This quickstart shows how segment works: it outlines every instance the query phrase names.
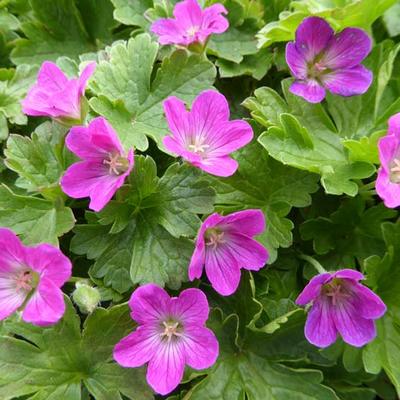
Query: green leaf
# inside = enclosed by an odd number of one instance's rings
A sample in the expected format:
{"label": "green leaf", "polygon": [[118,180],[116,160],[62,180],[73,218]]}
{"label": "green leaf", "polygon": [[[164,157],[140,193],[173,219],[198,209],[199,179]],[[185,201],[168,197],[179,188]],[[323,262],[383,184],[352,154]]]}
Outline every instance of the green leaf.
{"label": "green leaf", "polygon": [[35,197],[26,196],[14,194],[9,188],[3,184],[0,188],[0,226],[7,227],[11,229],[23,239],[26,244],[49,243],[58,245],[58,238],[72,229],[75,223],[75,219],[71,209],[63,205],[60,198],[55,199],[55,201],[46,200]]}
{"label": "green leaf", "polygon": [[274,21],[269,23],[257,34],[259,47],[267,47],[274,43],[293,40],[296,29],[303,19],[311,15],[319,16],[325,19],[337,30],[341,30],[346,27],[358,27],[369,30],[374,21],[382,15],[388,9],[394,4],[396,0],[345,0],[337,2],[329,0],[324,1],[306,0],[304,1],[291,1],[290,6],[293,10],[292,12],[286,11],[282,12],[279,16],[279,21]]}
{"label": "green leaf", "polygon": [[243,60],[239,63],[232,62],[222,59],[218,59],[216,62],[216,66],[218,67],[221,78],[229,78],[244,75],[249,75],[253,77],[258,80],[261,80],[266,74],[272,65],[272,53],[267,50],[259,50],[256,54],[252,55],[244,56]]}
{"label": "green leaf", "polygon": [[384,13],[383,20],[385,24],[387,30],[390,36],[392,37],[396,36],[400,34],[400,4],[397,2]]}
{"label": "green leaf", "polygon": [[132,329],[132,322],[126,304],[107,309],[98,309],[86,319],[82,333],[80,329],[80,321],[68,298],[64,297],[68,307],[63,318],[55,327],[43,328],[11,320],[6,323],[6,328],[18,337],[2,337],[0,341],[1,354],[0,363],[3,373],[0,379],[0,397],[5,400],[14,399],[27,395],[29,399],[58,400],[81,400],[81,385],[82,383],[97,400],[121,400],[121,394],[132,400],[144,400],[153,398],[145,382],[142,369],[124,369],[111,361],[113,346]]}
{"label": "green leaf", "polygon": [[200,220],[196,214],[209,214],[213,209],[214,192],[205,180],[201,179],[201,173],[196,168],[175,164],[171,165],[161,178],[156,178],[156,167],[152,158],[139,156],[135,162],[135,168],[129,184],[120,194],[126,199],[126,204],[121,201],[112,202],[95,218],[91,218],[90,223],[76,227],[71,249],[77,254],[86,254],[88,258],[97,260],[89,272],[95,278],[104,280],[104,284],[111,287],[121,293],[126,292],[134,284],[152,282],[174,288],[178,288],[187,275],[187,269],[194,245],[186,237],[194,237],[200,225]]}
{"label": "green leaf", "polygon": [[[27,122],[27,117],[22,112],[22,108],[20,102],[25,96],[28,89],[34,81],[36,74],[36,68],[28,65],[20,65],[15,71],[10,74],[9,79],[0,80],[0,117],[4,122],[3,116],[8,119],[11,124],[25,125]],[[6,139],[8,135],[7,123],[0,123],[0,140]]]}
{"label": "green leaf", "polygon": [[115,8],[114,13],[114,18],[123,24],[128,25],[138,26],[144,28],[148,26],[149,24],[144,15],[144,14],[154,3],[150,0],[144,0],[140,1],[134,0],[112,0]]}
{"label": "green leaf", "polygon": [[164,58],[154,77],[154,63],[157,55],[158,45],[150,40],[150,35],[142,34],[126,42],[118,42],[106,50],[110,61],[101,61],[96,70],[92,87],[97,97],[91,99],[90,104],[94,111],[106,117],[116,129],[125,148],[136,147],[141,150],[146,150],[148,146],[147,136],[153,138],[162,150],[162,138],[169,133],[163,111],[162,103],[168,96],[176,96],[187,102],[192,101],[202,90],[210,88],[215,78],[215,67],[203,57],[196,55],[189,55],[185,50],[177,50],[169,57]]}
{"label": "green leaf", "polygon": [[67,166],[68,161],[71,157],[64,148],[64,139],[67,129],[56,123],[46,122],[41,125],[32,133],[31,138],[19,135],[11,135],[7,142],[7,148],[3,151],[6,157],[5,163],[8,168],[18,173],[19,177],[16,182],[16,186],[20,187],[32,192],[43,192],[45,196],[48,189],[53,188],[57,191],[60,178]]}
{"label": "green leaf", "polygon": [[213,330],[217,332],[220,343],[220,355],[217,362],[208,375],[185,396],[186,400],[217,399],[241,400],[245,398],[252,400],[274,399],[279,400],[293,400],[301,398],[306,398],[312,400],[339,400],[331,389],[321,384],[323,377],[321,371],[306,369],[294,369],[266,359],[255,353],[243,348],[239,351],[232,342],[232,332],[235,332],[235,324],[236,318],[227,318],[220,327],[211,322]]}
{"label": "green leaf", "polygon": [[316,176],[308,173],[284,166],[270,158],[257,142],[253,142],[236,153],[235,157],[239,164],[239,168],[235,175],[226,179],[210,178],[211,183],[217,192],[217,207],[227,212],[250,208],[262,209],[265,215],[267,227],[266,232],[257,238],[266,246],[270,253],[269,264],[276,259],[276,248],[281,247],[289,247],[292,242],[292,234],[293,224],[289,219],[285,218],[293,206],[298,207],[305,207],[311,203],[310,193],[317,191]]}
{"label": "green leaf", "polygon": [[348,157],[332,122],[321,104],[311,104],[287,91],[291,80],[285,80],[282,84],[286,102],[273,90],[265,87],[256,89],[255,96],[246,100],[244,104],[251,112],[252,117],[259,123],[269,129],[259,137],[259,142],[265,147],[270,155],[284,164],[312,172],[319,173],[321,177],[321,182],[327,193],[338,195],[344,193],[354,197],[358,191],[358,185],[352,180],[365,178],[371,176],[375,170],[372,164],[359,161],[351,162]]}
{"label": "green leaf", "polygon": [[207,52],[220,58],[239,63],[243,60],[244,56],[257,53],[257,43],[254,37],[255,32],[232,27],[222,34],[212,36],[207,46]]}
{"label": "green leaf", "polygon": [[[87,0],[80,1],[80,8],[84,10],[83,16],[73,0],[29,0],[33,11],[33,17],[29,20],[22,23],[22,30],[26,37],[17,40],[16,45],[11,54],[11,60],[16,64],[39,64],[46,60],[56,61],[59,56],[66,56],[76,60],[80,54],[97,50],[96,39],[104,39],[105,32],[113,24],[110,20],[111,10],[107,13],[108,0],[100,0],[96,2],[96,8],[93,1]],[[97,10],[97,6],[101,6],[101,10]],[[90,19],[86,18],[90,14]]]}

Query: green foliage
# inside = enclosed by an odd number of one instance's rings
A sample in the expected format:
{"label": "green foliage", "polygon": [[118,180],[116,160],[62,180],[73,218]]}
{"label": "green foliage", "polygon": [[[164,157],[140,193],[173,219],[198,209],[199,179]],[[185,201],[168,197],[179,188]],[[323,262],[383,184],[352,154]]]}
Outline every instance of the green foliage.
{"label": "green foliage", "polygon": [[0,342],[0,365],[3,372],[0,382],[0,395],[3,400],[16,399],[23,395],[30,399],[63,400],[82,400],[81,383],[98,400],[121,400],[121,394],[132,400],[143,400],[153,398],[144,381],[143,371],[135,369],[124,369],[114,363],[110,364],[113,346],[133,327],[126,305],[119,305],[107,310],[99,308],[86,319],[81,333],[79,317],[66,296],[67,310],[62,321],[52,328],[41,328],[14,320],[7,321],[4,329],[10,334],[15,334],[19,337],[2,336]]}

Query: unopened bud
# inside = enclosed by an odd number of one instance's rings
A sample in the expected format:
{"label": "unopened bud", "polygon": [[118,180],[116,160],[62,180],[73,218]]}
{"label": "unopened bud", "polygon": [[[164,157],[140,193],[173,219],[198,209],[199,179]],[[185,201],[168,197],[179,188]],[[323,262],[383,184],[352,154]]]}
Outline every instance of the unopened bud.
{"label": "unopened bud", "polygon": [[85,314],[89,314],[93,312],[100,302],[101,298],[100,294],[97,288],[88,285],[88,284],[80,282],[76,282],[76,288],[72,295],[73,300],[78,306],[81,312]]}

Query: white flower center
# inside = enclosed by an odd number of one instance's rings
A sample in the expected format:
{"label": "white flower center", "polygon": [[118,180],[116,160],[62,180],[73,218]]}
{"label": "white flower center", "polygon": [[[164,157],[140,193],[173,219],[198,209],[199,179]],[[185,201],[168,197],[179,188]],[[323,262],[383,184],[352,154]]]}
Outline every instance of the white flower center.
{"label": "white flower center", "polygon": [[119,175],[127,171],[129,167],[129,165],[128,160],[124,157],[117,153],[113,154],[109,153],[108,155],[108,159],[103,159],[103,164],[108,165],[109,169],[109,174]]}
{"label": "white flower center", "polygon": [[218,232],[220,231],[210,229],[210,230],[206,232],[206,237],[207,241],[206,242],[206,246],[212,246],[213,250],[214,250],[221,244],[226,243],[226,239],[224,237],[224,232]]}
{"label": "white flower center", "polygon": [[197,154],[202,155],[204,155],[209,148],[210,146],[209,145],[204,143],[204,139],[197,137],[195,137],[193,142],[187,146],[190,151]]}
{"label": "white flower center", "polygon": [[198,34],[199,28],[198,26],[193,26],[188,29],[187,28],[186,34],[190,37],[192,37],[196,35],[197,32]]}
{"label": "white flower center", "polygon": [[390,168],[390,181],[397,184],[400,183],[400,160],[396,158],[394,158],[391,163]]}
{"label": "white flower center", "polygon": [[16,290],[19,291],[19,290],[30,291],[33,289],[33,283],[34,277],[32,271],[26,270],[20,272],[15,276],[16,286]]}
{"label": "white flower center", "polygon": [[173,321],[163,321],[164,330],[161,334],[162,337],[166,337],[168,341],[172,340],[173,337],[178,337],[182,336],[181,329],[179,322]]}

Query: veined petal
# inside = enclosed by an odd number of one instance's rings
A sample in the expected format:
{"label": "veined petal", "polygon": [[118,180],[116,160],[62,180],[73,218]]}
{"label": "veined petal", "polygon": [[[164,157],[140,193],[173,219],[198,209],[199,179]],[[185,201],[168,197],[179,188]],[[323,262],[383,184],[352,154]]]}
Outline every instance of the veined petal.
{"label": "veined petal", "polygon": [[301,53],[307,62],[313,61],[315,57],[323,51],[334,36],[334,31],[324,19],[317,17],[306,17],[301,23],[297,29],[296,32],[295,44],[299,53]]}
{"label": "veined petal", "polygon": [[206,31],[204,32],[208,34],[215,33],[222,33],[226,31],[229,27],[229,23],[227,19],[220,14],[227,14],[226,8],[221,4],[218,3],[204,9],[202,19],[202,27],[201,31]]}
{"label": "veined petal", "polygon": [[9,229],[5,228],[0,228],[0,273],[5,271],[5,273],[14,271],[24,262],[25,258],[25,249],[17,235]]}
{"label": "veined petal", "polygon": [[173,13],[176,19],[180,26],[182,26],[185,30],[194,27],[200,27],[202,20],[202,10],[200,6],[196,0],[186,0],[179,2],[175,5]]}
{"label": "veined petal", "polygon": [[42,65],[39,71],[38,76],[38,81],[37,85],[41,87],[41,89],[46,91],[49,93],[53,92],[57,92],[63,90],[68,81],[68,79],[61,69],[54,63],[49,61],[45,61]]}
{"label": "veined petal", "polygon": [[203,369],[208,368],[214,364],[219,354],[219,345],[214,333],[209,328],[192,325],[185,328],[184,337],[182,338],[185,354],[186,363],[191,367],[195,369]]}
{"label": "veined petal", "polygon": [[256,209],[249,209],[232,213],[224,217],[220,224],[230,231],[234,231],[251,237],[260,234],[264,232],[266,228],[265,218],[264,214],[262,210]]}
{"label": "veined petal", "polygon": [[398,138],[400,138],[400,113],[397,113],[389,118],[388,123],[388,135],[393,135]]}
{"label": "veined petal", "polygon": [[134,320],[140,324],[144,324],[161,321],[164,316],[168,314],[170,302],[170,298],[165,290],[154,284],[146,284],[136,289],[133,293],[129,301],[129,305],[132,311],[131,315]]}
{"label": "veined petal", "polygon": [[158,40],[160,44],[165,45],[172,44],[187,45],[191,42],[188,39],[183,33],[178,24],[176,20],[162,18],[154,21],[150,28],[152,32],[159,36]]}
{"label": "veined petal", "polygon": [[332,273],[324,273],[314,276],[309,282],[297,298],[296,303],[297,305],[304,306],[308,304],[317,299],[320,293],[322,285],[328,282],[332,279]]}
{"label": "veined petal", "polygon": [[188,270],[189,279],[192,281],[197,278],[201,277],[203,271],[203,267],[205,260],[205,246],[204,239],[203,235],[199,235],[195,245],[195,249],[191,258]]}
{"label": "veined petal", "polygon": [[296,46],[294,42],[289,42],[286,47],[286,61],[288,65],[293,76],[298,79],[303,80],[307,78],[307,62],[303,54],[298,51]]}
{"label": "veined petal", "polygon": [[57,248],[48,244],[41,244],[27,249],[25,259],[27,267],[28,266],[32,269],[37,272],[43,277],[45,277],[52,281],[56,286],[60,287],[71,277],[72,267],[71,261]]}
{"label": "veined petal", "polygon": [[146,325],[141,325],[133,332],[119,341],[114,348],[113,355],[114,360],[123,367],[140,367],[151,359],[158,350],[158,348],[161,344],[161,340],[160,333],[156,330],[154,326]]}
{"label": "veined petal", "polygon": [[196,288],[189,288],[180,293],[179,297],[171,299],[170,308],[171,315],[178,320],[182,321],[185,327],[193,324],[198,325],[203,325],[208,318],[209,311],[209,307],[207,299],[204,293],[200,290]]}
{"label": "veined petal", "polygon": [[239,266],[236,260],[225,246],[224,248],[211,249],[207,249],[206,252],[205,268],[207,276],[213,288],[219,293],[224,296],[227,296],[235,292],[239,284],[241,275]]}
{"label": "veined petal", "polygon": [[162,395],[166,395],[175,389],[181,381],[183,377],[185,362],[185,357],[183,344],[181,340],[164,341],[158,348],[151,360],[149,361],[147,373],[147,381],[154,391]]}
{"label": "veined petal", "polygon": [[356,28],[346,28],[334,37],[332,37],[322,58],[321,61],[324,65],[331,69],[351,68],[361,63],[371,50],[372,42],[370,38],[362,29]]}
{"label": "veined petal", "polygon": [[[163,104],[165,114],[169,128],[174,135],[174,139],[181,147],[185,147],[188,137],[190,133],[190,129],[188,124],[188,120],[189,112],[186,110],[185,103],[179,99],[173,96],[171,96],[164,101]],[[178,154],[175,150],[170,150]]]}
{"label": "veined petal", "polygon": [[78,88],[79,86],[79,92],[80,96],[84,96],[87,83],[90,78],[93,74],[96,68],[96,62],[90,62],[90,63],[86,65],[81,74],[78,81],[79,81]]}
{"label": "veined petal", "polygon": [[357,281],[365,279],[364,275],[360,272],[356,270],[352,269],[343,269],[335,272],[334,271],[333,277]]}
{"label": "veined petal", "polygon": [[236,260],[240,268],[244,268],[248,270],[252,270],[257,271],[261,268],[264,267],[268,259],[268,253],[264,246],[263,246],[255,240],[245,235],[238,233],[227,233],[225,236],[227,241],[226,245],[229,249],[230,252]]}
{"label": "veined petal", "polygon": [[368,319],[377,319],[381,317],[385,314],[386,310],[386,306],[379,296],[375,294],[372,290],[356,282],[353,286],[353,294],[354,292],[353,301],[354,307],[359,313],[361,317]]}
{"label": "veined petal", "polygon": [[235,173],[239,166],[237,161],[228,156],[221,156],[223,157],[208,158],[200,162],[191,163],[195,166],[211,174],[216,176],[227,177],[232,175]]}
{"label": "veined petal", "polygon": [[378,174],[375,187],[378,195],[383,200],[386,207],[391,208],[395,208],[400,206],[400,184],[392,183],[389,178],[388,172],[382,167],[378,170]]}
{"label": "veined petal", "polygon": [[26,322],[29,322],[35,325],[41,326],[45,326],[57,323],[62,317],[65,311],[65,305],[62,291],[48,278],[41,278],[38,287],[26,305],[21,318]]}
{"label": "veined petal", "polygon": [[336,327],[345,342],[356,347],[361,347],[374,339],[376,335],[375,325],[373,320],[363,318],[360,314],[360,310],[355,308],[351,301],[344,301],[346,302],[341,302],[331,309],[331,313]]}
{"label": "veined petal", "polygon": [[378,146],[379,156],[382,168],[389,174],[390,172],[390,164],[397,154],[400,153],[400,134],[399,137],[393,134],[387,134],[387,135],[379,139]]}
{"label": "veined petal", "polygon": [[21,307],[26,298],[26,292],[21,290],[16,290],[16,283],[13,278],[13,274],[9,272],[0,272],[0,321],[8,317],[16,311],[20,307]]}
{"label": "veined petal", "polygon": [[307,101],[311,103],[320,103],[325,97],[325,90],[317,81],[313,80],[309,80],[305,81],[297,81],[293,82],[289,89],[290,92],[296,95],[303,97]]}
{"label": "veined petal", "polygon": [[323,75],[321,79],[325,87],[334,94],[338,94],[342,96],[350,96],[363,94],[368,90],[372,82],[373,78],[372,72],[361,65],[358,65],[354,67],[346,69],[335,70],[328,74]]}
{"label": "veined petal", "polygon": [[315,301],[311,309],[308,314],[305,329],[305,336],[309,342],[319,347],[324,348],[329,346],[334,343],[337,337],[337,329],[336,329],[330,308],[329,303],[320,299]]}

